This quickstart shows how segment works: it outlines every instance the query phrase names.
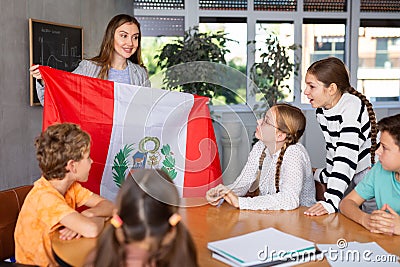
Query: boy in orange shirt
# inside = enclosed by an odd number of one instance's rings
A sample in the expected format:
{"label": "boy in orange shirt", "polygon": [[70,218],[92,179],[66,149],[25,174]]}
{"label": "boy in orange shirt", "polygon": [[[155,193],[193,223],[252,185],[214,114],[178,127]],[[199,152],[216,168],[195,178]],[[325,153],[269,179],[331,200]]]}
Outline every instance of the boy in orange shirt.
{"label": "boy in orange shirt", "polygon": [[[34,186],[27,196],[20,212],[14,233],[15,245],[15,255],[18,263],[46,266],[57,265],[52,254],[50,236],[51,232],[58,230],[61,238],[67,240],[82,237],[95,237],[103,230],[105,219],[112,215],[114,207],[113,203],[81,186],[79,182],[87,182],[92,162],[90,155],[90,136],[77,125],[68,123],[51,125],[35,140],[36,154],[42,173],[42,177],[34,183]],[[74,209],[84,205],[89,208],[80,213]]]}

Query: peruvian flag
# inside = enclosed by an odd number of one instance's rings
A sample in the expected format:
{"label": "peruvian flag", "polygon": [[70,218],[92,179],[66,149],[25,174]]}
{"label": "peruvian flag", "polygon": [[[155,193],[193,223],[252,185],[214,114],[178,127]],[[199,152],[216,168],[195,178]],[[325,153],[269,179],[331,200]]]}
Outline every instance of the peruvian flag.
{"label": "peruvian flag", "polygon": [[91,157],[93,161],[88,182],[83,185],[92,191],[109,199],[114,200],[121,184],[125,178],[128,171],[133,171],[138,168],[155,168],[164,170],[172,178],[182,197],[191,197],[204,196],[206,191],[210,188],[221,182],[221,168],[214,131],[207,104],[208,98],[179,92],[129,85],[88,77],[54,69],[49,67],[41,66],[40,71],[46,85],[43,118],[43,130],[54,123],[69,122],[78,124],[91,135],[92,140],[91,149]]}

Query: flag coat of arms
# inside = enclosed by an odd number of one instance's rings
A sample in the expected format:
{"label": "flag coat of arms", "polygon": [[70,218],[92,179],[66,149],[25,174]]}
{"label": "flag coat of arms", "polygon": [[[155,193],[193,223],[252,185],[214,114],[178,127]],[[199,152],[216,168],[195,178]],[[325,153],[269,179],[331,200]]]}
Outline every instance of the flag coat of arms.
{"label": "flag coat of arms", "polygon": [[138,168],[155,168],[164,170],[172,178],[182,197],[191,197],[204,196],[206,191],[210,188],[221,182],[221,168],[214,131],[207,104],[208,98],[179,92],[136,86],[88,77],[59,70],[48,67],[40,66],[40,72],[46,85],[43,115],[43,130],[54,123],[69,122],[78,124],[91,135],[92,140],[91,149],[91,157],[93,161],[88,182],[84,183],[85,187],[109,199],[114,200],[121,184],[125,178],[128,171],[133,171]]}

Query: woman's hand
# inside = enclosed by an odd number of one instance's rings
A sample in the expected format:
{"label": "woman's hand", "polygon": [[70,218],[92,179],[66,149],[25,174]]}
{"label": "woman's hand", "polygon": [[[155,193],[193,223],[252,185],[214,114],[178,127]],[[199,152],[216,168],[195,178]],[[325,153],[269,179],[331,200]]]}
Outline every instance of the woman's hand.
{"label": "woman's hand", "polygon": [[41,65],[32,65],[29,70],[30,71],[30,75],[32,75],[35,79],[42,80],[42,78],[41,74],[39,70],[39,66]]}
{"label": "woman's hand", "polygon": [[306,215],[313,216],[320,216],[328,213],[328,212],[321,203],[316,203],[303,213]]}

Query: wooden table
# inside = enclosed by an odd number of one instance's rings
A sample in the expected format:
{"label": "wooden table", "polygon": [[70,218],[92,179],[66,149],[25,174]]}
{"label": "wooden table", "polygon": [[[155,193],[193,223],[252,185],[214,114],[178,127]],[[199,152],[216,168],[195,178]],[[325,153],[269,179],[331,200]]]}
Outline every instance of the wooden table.
{"label": "wooden table", "polygon": [[[61,266],[65,266],[69,265],[78,267],[79,266],[83,266],[86,260],[87,255],[95,248],[96,244],[96,238],[83,238],[68,240],[63,240],[59,239],[59,235],[57,231],[52,233],[50,237],[52,244],[52,248],[53,252],[56,256],[56,260]],[[57,260],[57,257],[63,261],[62,263]]]}
{"label": "wooden table", "polygon": [[[244,234],[265,228],[272,227],[284,232],[309,240],[317,244],[336,244],[338,239],[343,238],[348,242],[354,241],[363,242],[376,242],[387,251],[400,256],[400,236],[390,236],[371,233],[361,226],[339,213],[315,217],[306,216],[302,213],[308,208],[303,207],[290,211],[246,211],[236,209],[226,203],[218,208],[209,205],[204,206],[181,209],[183,220],[188,227],[195,241],[199,258],[200,266],[226,266],[226,265],[212,258],[211,253],[207,248],[207,243],[209,242]],[[309,266],[329,266],[326,259],[321,262],[314,262],[303,264]]]}
{"label": "wooden table", "polygon": [[[265,228],[272,227],[284,232],[309,240],[318,244],[336,244],[338,239],[343,238],[348,242],[354,241],[363,242],[370,242],[375,241],[388,252],[400,256],[400,236],[390,236],[379,234],[372,234],[361,226],[348,219],[340,213],[315,217],[306,216],[302,213],[307,209],[304,206],[292,211],[245,211],[236,209],[225,203],[219,208],[208,205],[202,205],[205,199],[187,199],[182,202],[186,207],[179,209],[182,216],[182,221],[190,231],[197,247],[198,257],[199,263],[201,267],[210,267],[227,266],[221,262],[212,258],[211,253],[207,248],[207,243],[209,242],[244,234]],[[77,240],[67,241],[60,241],[55,234],[52,239],[52,246],[55,253],[66,262],[76,266],[81,266],[82,259],[85,257],[89,250],[95,246],[95,240],[83,238]],[[325,258],[322,262],[314,262],[303,264],[309,266],[329,266]]]}

